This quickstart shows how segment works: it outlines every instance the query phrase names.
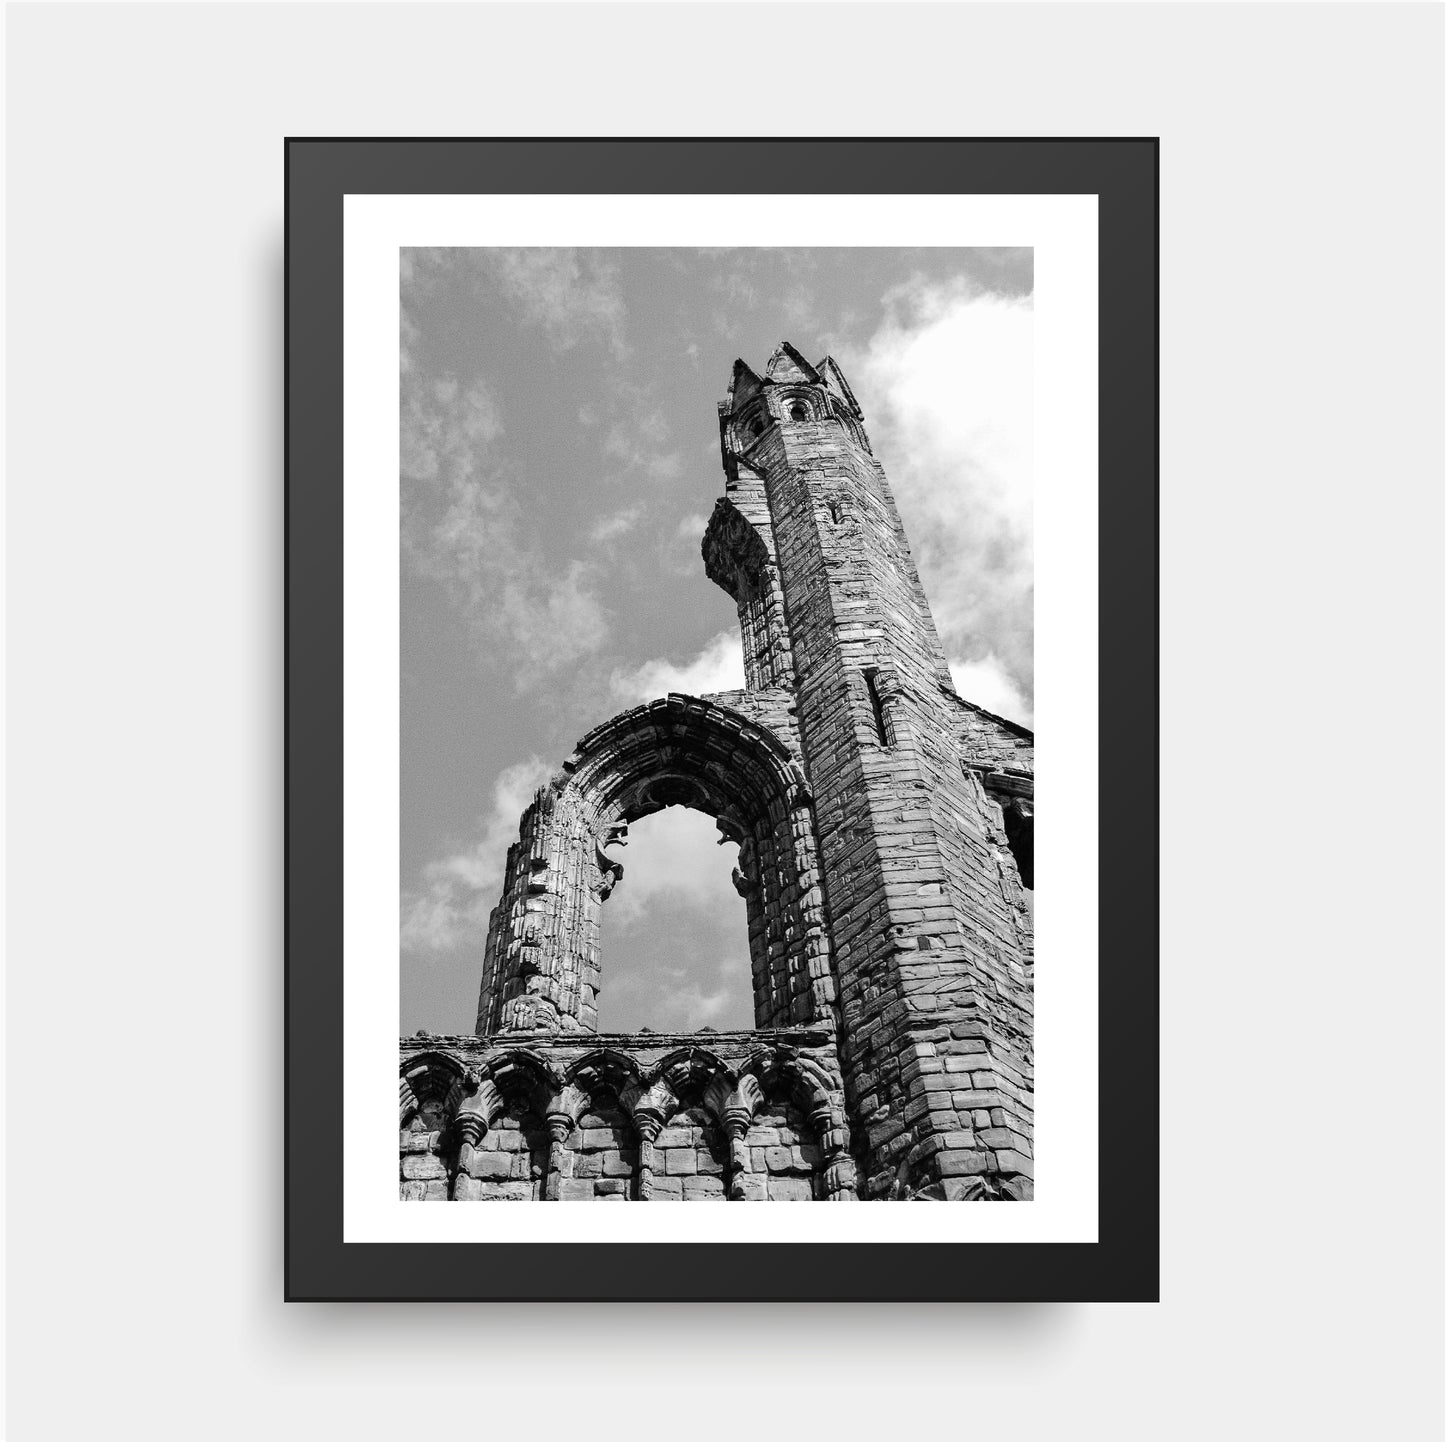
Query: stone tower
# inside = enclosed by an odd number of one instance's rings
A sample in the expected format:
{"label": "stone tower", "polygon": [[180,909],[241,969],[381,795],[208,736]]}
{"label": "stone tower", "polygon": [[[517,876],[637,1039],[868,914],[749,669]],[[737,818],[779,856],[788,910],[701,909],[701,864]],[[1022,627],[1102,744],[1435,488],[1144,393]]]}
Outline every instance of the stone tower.
{"label": "stone tower", "polygon": [[[671,696],[625,713],[588,734],[524,814],[484,950],[476,1036],[402,1043],[402,1194],[453,1199],[1030,1199],[1032,1188],[1032,733],[957,697],[886,475],[873,456],[857,400],[831,357],[814,366],[784,343],[760,376],[739,360],[718,414],[725,485],[701,545],[707,575],[736,601],[743,643],[746,689],[707,697]],[[756,1031],[678,1036],[596,1034],[600,909],[623,873],[614,851],[631,821],[676,803],[706,811],[740,850],[734,881],[747,903]]]}

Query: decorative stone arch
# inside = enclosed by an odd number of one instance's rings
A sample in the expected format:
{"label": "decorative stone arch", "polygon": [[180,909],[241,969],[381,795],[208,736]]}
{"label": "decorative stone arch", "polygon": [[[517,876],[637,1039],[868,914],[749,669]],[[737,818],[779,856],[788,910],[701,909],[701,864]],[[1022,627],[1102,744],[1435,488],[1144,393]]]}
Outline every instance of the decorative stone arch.
{"label": "decorative stone arch", "polygon": [[816,1183],[818,1200],[857,1201],[857,1167],[849,1152],[850,1133],[842,1099],[825,1070],[815,1062],[786,1048],[764,1048],[753,1054],[742,1069],[741,1077],[755,1079],[762,1093],[770,1099],[790,1099],[806,1117],[816,1133],[822,1157],[822,1167]]}
{"label": "decorative stone arch", "polygon": [[403,1058],[400,1077],[401,1191],[402,1199],[443,1200],[452,1197],[459,1149],[465,1147],[465,1128],[457,1125],[460,1111],[483,1083],[479,1074],[454,1055],[438,1050],[428,1050]]}
{"label": "decorative stone arch", "polygon": [[520,841],[511,849],[503,899],[493,913],[478,1019],[479,1033],[596,1030],[601,906],[624,872],[606,848],[624,836],[628,823],[678,803],[714,816],[722,836],[741,848],[733,880],[747,903],[756,1024],[768,1028],[831,1020],[835,995],[810,793],[785,744],[767,729],[720,702],[675,694],[622,714],[591,732],[523,815]]}
{"label": "decorative stone arch", "polygon": [[629,1087],[640,1081],[641,1073],[637,1062],[625,1053],[610,1047],[604,1047],[587,1053],[571,1064],[565,1075],[566,1082],[581,1087],[591,1098],[599,1089],[606,1088],[621,1096]]}
{"label": "decorative stone arch", "polygon": [[[551,1114],[564,1090],[558,1072],[539,1057],[520,1049],[512,1049],[488,1058],[467,1075],[452,1124],[456,1153],[453,1169],[453,1199],[466,1200],[483,1196],[489,1183],[496,1182],[495,1163],[503,1158],[483,1154],[483,1140],[506,1112],[518,1119],[523,1139],[521,1167],[548,1174],[551,1159],[543,1143],[542,1128],[551,1133]],[[528,1135],[527,1117],[532,1117],[532,1136]]]}
{"label": "decorative stone arch", "polygon": [[785,424],[809,423],[828,418],[830,414],[826,393],[817,388],[795,385],[788,385],[775,388],[769,397],[773,413],[779,422]]}
{"label": "decorative stone arch", "polygon": [[703,1102],[712,1086],[719,1081],[730,1083],[735,1079],[728,1067],[709,1049],[699,1046],[690,1046],[677,1049],[661,1060],[653,1070],[653,1075],[664,1082],[680,1104],[690,1104]]}
{"label": "decorative stone arch", "polygon": [[749,451],[757,445],[775,423],[775,418],[771,412],[766,394],[760,394],[731,420],[729,440],[732,448],[740,455]]}
{"label": "decorative stone arch", "polygon": [[399,1126],[404,1129],[424,1106],[437,1103],[444,1122],[450,1122],[469,1086],[474,1085],[476,1078],[460,1060],[442,1051],[427,1051],[404,1058],[401,1064]]}

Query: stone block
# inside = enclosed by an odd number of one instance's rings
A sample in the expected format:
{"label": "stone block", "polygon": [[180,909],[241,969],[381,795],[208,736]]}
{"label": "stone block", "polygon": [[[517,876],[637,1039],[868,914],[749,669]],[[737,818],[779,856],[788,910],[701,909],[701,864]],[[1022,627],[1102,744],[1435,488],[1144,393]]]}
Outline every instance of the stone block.
{"label": "stone block", "polygon": [[810,1201],[814,1199],[810,1180],[790,1176],[772,1176],[768,1182],[768,1198],[772,1201]]}
{"label": "stone block", "polygon": [[595,1196],[593,1180],[589,1179],[563,1178],[560,1184],[560,1201],[592,1200]]}
{"label": "stone block", "polygon": [[934,1161],[934,1165],[940,1176],[946,1177],[978,1174],[990,1170],[987,1153],[980,1150],[955,1151],[951,1150],[939,1153]]}
{"label": "stone block", "polygon": [[504,1180],[513,1177],[516,1159],[512,1154],[500,1152],[494,1153],[473,1153],[469,1161],[467,1169],[469,1175],[480,1180],[493,1181]]}
{"label": "stone block", "polygon": [[665,1154],[665,1170],[667,1175],[672,1176],[694,1175],[697,1171],[697,1155],[691,1148],[671,1148]]}
{"label": "stone block", "polygon": [[402,1158],[401,1169],[403,1177],[413,1180],[444,1179],[447,1174],[445,1166],[439,1158],[431,1155],[408,1155]]}
{"label": "stone block", "polygon": [[705,1175],[683,1177],[682,1193],[684,1200],[710,1199],[725,1200],[724,1184],[718,1177]]}
{"label": "stone block", "polygon": [[1032,1177],[1033,1165],[1032,1159],[1015,1150],[1005,1149],[994,1152],[998,1170],[1009,1173],[1022,1173]]}
{"label": "stone block", "polygon": [[513,1181],[485,1184],[485,1190],[478,1200],[491,1201],[515,1201],[536,1200],[537,1191],[530,1182]]}

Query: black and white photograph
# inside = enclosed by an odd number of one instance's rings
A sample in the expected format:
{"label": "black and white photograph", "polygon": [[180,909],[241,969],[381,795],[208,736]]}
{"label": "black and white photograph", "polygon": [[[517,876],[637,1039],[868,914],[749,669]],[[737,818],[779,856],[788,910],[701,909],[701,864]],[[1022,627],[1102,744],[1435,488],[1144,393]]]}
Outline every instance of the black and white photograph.
{"label": "black and white photograph", "polygon": [[1032,1201],[1034,1197],[1034,253],[1032,247],[839,247],[406,247],[399,252],[400,760],[400,1198],[423,1201]]}

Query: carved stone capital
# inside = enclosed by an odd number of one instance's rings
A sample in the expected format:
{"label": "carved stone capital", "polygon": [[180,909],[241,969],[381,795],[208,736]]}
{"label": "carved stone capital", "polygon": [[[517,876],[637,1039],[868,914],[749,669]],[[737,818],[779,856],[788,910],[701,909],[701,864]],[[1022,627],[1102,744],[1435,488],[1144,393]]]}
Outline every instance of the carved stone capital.
{"label": "carved stone capital", "polygon": [[462,1145],[475,1147],[479,1145],[489,1128],[487,1119],[473,1111],[463,1111],[455,1118],[455,1127]]}

